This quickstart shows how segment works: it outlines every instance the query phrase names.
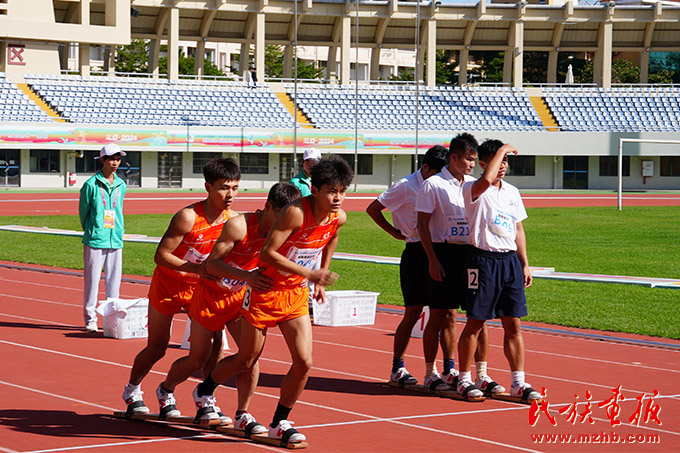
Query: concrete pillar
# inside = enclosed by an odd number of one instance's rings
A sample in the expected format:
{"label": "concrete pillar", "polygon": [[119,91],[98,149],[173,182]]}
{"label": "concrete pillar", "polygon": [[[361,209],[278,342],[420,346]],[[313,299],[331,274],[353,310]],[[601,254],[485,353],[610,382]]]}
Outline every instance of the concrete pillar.
{"label": "concrete pillar", "polygon": [[503,75],[503,83],[510,84],[512,79],[512,69],[513,55],[512,57],[513,50],[511,47],[507,47],[504,54]]}
{"label": "concrete pillar", "polygon": [[329,46],[328,55],[326,73],[326,78],[335,83],[338,79],[337,62],[338,45]]}
{"label": "concrete pillar", "polygon": [[458,85],[461,86],[467,83],[467,65],[469,58],[469,49],[463,49],[459,51],[459,72]]}
{"label": "concrete pillar", "polygon": [[548,51],[548,58],[547,79],[547,83],[552,84],[557,83],[557,69],[558,57],[559,53],[554,50]]}
{"label": "concrete pillar", "polygon": [[205,41],[201,40],[196,42],[195,66],[194,70],[196,75],[200,78],[204,75],[205,54],[206,50],[206,45]]}
{"label": "concrete pillar", "polygon": [[370,78],[370,80],[378,80],[380,76],[380,60],[381,48],[379,47],[371,48]]}
{"label": "concrete pillar", "polygon": [[241,44],[240,55],[240,60],[239,58],[240,66],[239,72],[245,82],[245,76],[249,69],[250,61],[250,42],[246,42]]}
{"label": "concrete pillar", "polygon": [[524,29],[522,21],[517,21],[510,27],[514,27],[514,39],[512,47],[513,74],[512,79],[512,86],[516,88],[522,87],[523,79],[523,47]]}
{"label": "concrete pillar", "polygon": [[647,84],[649,79],[649,52],[645,51],[640,53],[640,84]]}
{"label": "concrete pillar", "polygon": [[90,44],[79,43],[79,62],[80,74],[82,77],[86,77],[90,76]]}
{"label": "concrete pillar", "polygon": [[170,11],[170,16],[168,24],[168,47],[167,64],[168,80],[177,80],[179,77],[179,66],[178,62],[179,52],[179,8],[172,8]]}
{"label": "concrete pillar", "polygon": [[351,77],[350,67],[351,33],[351,16],[343,16],[341,24],[341,69],[340,74],[341,72],[340,80],[342,85],[349,85]]}
{"label": "concrete pillar", "polygon": [[258,82],[264,82],[265,76],[265,29],[266,25],[264,12],[258,12],[256,16],[255,39],[255,68]]}
{"label": "concrete pillar", "polygon": [[149,51],[148,72],[152,74],[153,78],[157,79],[159,75],[159,65],[160,43],[161,39],[151,39],[149,45]]}
{"label": "concrete pillar", "polygon": [[286,45],[284,49],[283,72],[283,78],[289,79],[293,77],[293,66],[294,46],[290,45]]}
{"label": "concrete pillar", "polygon": [[600,31],[598,35],[598,54],[600,54],[600,76],[599,83],[604,88],[611,88],[612,54],[613,23],[608,21],[601,24]]}
{"label": "concrete pillar", "polygon": [[427,86],[432,87],[436,86],[436,20],[431,19],[426,22],[426,39],[427,67],[426,82]]}

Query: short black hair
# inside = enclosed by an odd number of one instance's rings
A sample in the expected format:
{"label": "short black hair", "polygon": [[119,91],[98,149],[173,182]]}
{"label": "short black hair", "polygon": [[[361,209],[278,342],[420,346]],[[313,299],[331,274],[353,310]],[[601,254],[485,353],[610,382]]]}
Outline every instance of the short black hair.
{"label": "short black hair", "polygon": [[488,162],[504,144],[502,141],[495,139],[487,139],[479,146],[478,155],[479,160],[483,162]]}
{"label": "short black hair", "polygon": [[313,168],[311,172],[311,183],[313,187],[320,188],[325,184],[344,187],[345,188],[350,185],[354,177],[353,172],[347,161],[337,156],[331,155],[322,158]]}
{"label": "short black hair", "polygon": [[205,181],[213,185],[217,180],[222,179],[229,181],[240,181],[241,177],[241,173],[240,168],[236,161],[232,158],[225,158],[217,157],[208,162],[203,168],[203,173]]}
{"label": "short black hair", "polygon": [[429,149],[424,156],[423,161],[423,165],[427,164],[429,168],[439,171],[448,164],[448,150],[444,147],[440,145],[435,145]]}
{"label": "short black hair", "polygon": [[448,155],[448,159],[454,153],[457,157],[461,157],[467,155],[468,153],[477,154],[478,152],[479,145],[476,139],[472,134],[466,133],[460,133],[453,138],[450,143]]}
{"label": "short black hair", "polygon": [[268,195],[267,200],[274,208],[282,208],[294,200],[301,198],[301,193],[299,189],[292,184],[285,182],[280,182],[273,185],[270,189]]}

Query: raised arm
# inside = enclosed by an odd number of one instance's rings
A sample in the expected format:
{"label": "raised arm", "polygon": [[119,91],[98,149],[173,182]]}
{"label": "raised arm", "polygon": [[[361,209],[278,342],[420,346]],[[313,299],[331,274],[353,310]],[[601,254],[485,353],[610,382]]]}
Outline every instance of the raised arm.
{"label": "raised arm", "polygon": [[377,225],[381,227],[383,230],[396,239],[401,240],[406,240],[405,236],[386,219],[382,211],[385,209],[385,206],[376,199],[365,209],[367,213]]}
{"label": "raised arm", "polygon": [[496,180],[503,161],[508,154],[518,155],[517,151],[511,144],[504,144],[495,154],[487,164],[483,174],[474,183],[471,190],[471,195],[472,201],[476,201]]}

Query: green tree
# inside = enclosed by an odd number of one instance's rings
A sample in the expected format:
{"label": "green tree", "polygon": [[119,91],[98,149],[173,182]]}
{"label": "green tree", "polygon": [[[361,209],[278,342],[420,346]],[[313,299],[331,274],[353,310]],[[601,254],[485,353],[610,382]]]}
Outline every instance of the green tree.
{"label": "green tree", "polygon": [[[277,45],[267,45],[265,48],[265,76],[269,78],[283,78],[284,47]],[[314,63],[297,58],[297,67],[298,79],[312,80],[317,79],[322,79],[325,74],[325,67],[316,67]],[[255,70],[255,58],[254,51],[251,50],[250,55],[249,70]],[[292,71],[292,76],[295,77],[295,67],[293,64]],[[235,68],[232,68],[232,71],[236,72]]]}
{"label": "green tree", "polygon": [[503,82],[504,52],[484,51],[471,53],[473,60],[481,63],[479,67],[472,70],[471,73],[478,75],[481,80],[487,82]]}
{"label": "green tree", "polygon": [[674,76],[675,72],[667,70],[661,70],[653,74],[649,74],[648,79],[649,83],[654,84],[669,84],[674,83]]}
{"label": "green tree", "polygon": [[148,73],[148,67],[149,43],[147,40],[133,39],[129,45],[116,47],[116,54],[115,69],[117,72],[136,73]]}
{"label": "green tree", "polygon": [[631,84],[640,82],[640,67],[633,64],[629,59],[619,59],[612,62],[612,83],[629,83]]}
{"label": "green tree", "polygon": [[[194,56],[186,56],[181,48],[179,49],[178,68],[179,75],[196,75],[195,66],[195,60]],[[214,63],[207,58],[204,58],[204,75],[215,76],[225,76],[226,74],[218,69]],[[159,73],[168,74],[167,67],[167,57],[159,57]],[[167,46],[163,45],[161,48],[161,52],[167,52]]]}

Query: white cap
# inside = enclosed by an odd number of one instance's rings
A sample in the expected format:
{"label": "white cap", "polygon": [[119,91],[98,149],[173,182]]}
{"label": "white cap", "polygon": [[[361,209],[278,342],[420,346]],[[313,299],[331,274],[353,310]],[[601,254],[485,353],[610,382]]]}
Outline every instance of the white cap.
{"label": "white cap", "polygon": [[101,148],[100,155],[99,157],[95,157],[95,159],[99,159],[106,156],[112,156],[119,153],[122,155],[120,156],[126,156],[126,153],[120,149],[120,148],[117,144],[113,143],[110,143]]}
{"label": "white cap", "polygon": [[322,158],[320,150],[319,150],[315,148],[304,149],[303,160],[313,159],[315,160],[319,160]]}

